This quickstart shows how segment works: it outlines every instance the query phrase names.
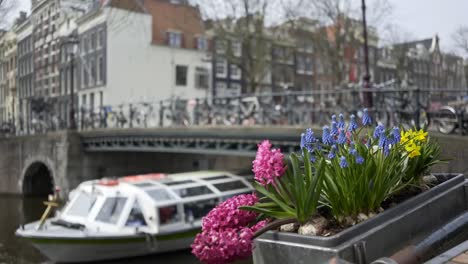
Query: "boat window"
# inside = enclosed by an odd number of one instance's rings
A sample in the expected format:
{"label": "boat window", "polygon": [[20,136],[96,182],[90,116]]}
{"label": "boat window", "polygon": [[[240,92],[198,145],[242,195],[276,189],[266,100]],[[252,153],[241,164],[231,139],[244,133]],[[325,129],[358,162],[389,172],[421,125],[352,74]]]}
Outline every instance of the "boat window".
{"label": "boat window", "polygon": [[165,201],[173,199],[173,198],[168,192],[166,189],[152,189],[154,190],[150,190],[146,191],[151,197],[153,200],[158,201]]}
{"label": "boat window", "polygon": [[180,185],[185,184],[192,183],[195,181],[191,180],[185,180],[181,181],[177,181],[165,182],[164,184],[168,186]]}
{"label": "boat window", "polygon": [[232,179],[231,177],[224,175],[220,175],[222,176],[217,176],[211,177],[201,178],[206,181],[211,181],[225,179]]}
{"label": "boat window", "polygon": [[218,190],[223,191],[229,191],[239,189],[244,189],[248,187],[241,181],[232,181],[230,182],[226,182],[215,184],[214,185]]}
{"label": "boat window", "polygon": [[135,201],[132,208],[126,223],[126,226],[137,227],[143,226],[147,226],[144,216],[138,203],[138,202]]}
{"label": "boat window", "polygon": [[133,185],[137,186],[138,187],[144,188],[145,187],[151,187],[155,186],[155,184],[147,182],[142,182],[144,183],[134,183]]}
{"label": "boat window", "polygon": [[160,225],[165,225],[181,221],[180,216],[178,213],[177,207],[178,206],[174,205],[172,206],[163,207],[159,208],[159,221]]}
{"label": "boat window", "polygon": [[204,186],[198,186],[194,187],[185,188],[177,189],[173,189],[173,190],[176,194],[182,198],[187,197],[198,196],[200,195],[211,194],[212,192],[208,187]]}
{"label": "boat window", "polygon": [[96,196],[93,195],[89,193],[83,192],[79,192],[78,196],[70,207],[67,212],[68,215],[73,216],[85,217],[88,215],[92,208],[96,200]]}
{"label": "boat window", "polygon": [[121,214],[121,212],[126,203],[127,199],[126,197],[109,197],[111,198],[107,198],[98,214],[96,218],[97,221],[99,221],[112,224],[116,224]]}
{"label": "boat window", "polygon": [[194,202],[184,204],[185,220],[187,222],[191,222],[195,220],[198,220],[207,215],[210,211],[212,209],[218,204],[219,200],[217,199],[208,199],[210,200],[205,200]]}

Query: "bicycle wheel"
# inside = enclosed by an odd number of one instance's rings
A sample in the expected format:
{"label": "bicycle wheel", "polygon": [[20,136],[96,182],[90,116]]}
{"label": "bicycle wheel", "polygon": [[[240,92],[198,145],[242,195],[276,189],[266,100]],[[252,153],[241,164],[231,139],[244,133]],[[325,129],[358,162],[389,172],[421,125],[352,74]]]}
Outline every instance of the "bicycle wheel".
{"label": "bicycle wheel", "polygon": [[434,119],[434,122],[437,123],[437,127],[439,132],[444,134],[448,134],[453,133],[457,126],[457,117],[456,113],[453,109],[443,107],[445,108],[441,108],[436,119]]}
{"label": "bicycle wheel", "polygon": [[379,110],[381,111],[377,111],[374,113],[375,121],[377,124],[381,124],[385,126],[385,127],[389,127],[393,124],[390,124],[390,117],[388,112],[383,110]]}

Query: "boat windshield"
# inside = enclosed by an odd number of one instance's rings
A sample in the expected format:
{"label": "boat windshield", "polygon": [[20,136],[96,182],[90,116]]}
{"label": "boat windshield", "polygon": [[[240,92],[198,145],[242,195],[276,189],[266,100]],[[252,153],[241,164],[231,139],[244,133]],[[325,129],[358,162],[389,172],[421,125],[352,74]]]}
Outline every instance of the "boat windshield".
{"label": "boat windshield", "polygon": [[105,201],[96,218],[96,221],[98,221],[111,224],[117,224],[123,209],[127,201],[127,197],[110,197],[105,199]]}
{"label": "boat windshield", "polygon": [[97,198],[96,196],[90,193],[84,192],[79,192],[77,196],[73,202],[69,207],[66,213],[71,216],[80,217],[87,217],[89,213],[93,207]]}

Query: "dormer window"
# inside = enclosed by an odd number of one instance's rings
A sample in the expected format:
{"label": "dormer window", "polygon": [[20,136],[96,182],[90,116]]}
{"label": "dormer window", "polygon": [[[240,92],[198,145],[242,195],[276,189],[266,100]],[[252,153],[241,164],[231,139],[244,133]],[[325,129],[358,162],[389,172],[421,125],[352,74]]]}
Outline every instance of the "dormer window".
{"label": "dormer window", "polygon": [[176,32],[168,32],[167,31],[168,41],[169,46],[173,47],[180,48],[182,43],[182,33]]}
{"label": "dormer window", "polygon": [[208,42],[206,38],[204,37],[197,37],[197,49],[200,50],[207,50],[208,46]]}

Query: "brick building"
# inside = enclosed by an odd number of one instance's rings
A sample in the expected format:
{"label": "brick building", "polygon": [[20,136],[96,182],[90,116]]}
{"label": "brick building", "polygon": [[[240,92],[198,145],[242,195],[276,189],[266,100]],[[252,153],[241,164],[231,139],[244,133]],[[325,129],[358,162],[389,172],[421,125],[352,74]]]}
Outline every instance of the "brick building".
{"label": "brick building", "polygon": [[379,83],[394,79],[405,81],[420,88],[443,89],[458,89],[466,86],[466,79],[463,67],[463,58],[455,55],[441,52],[439,38],[437,35],[432,38],[402,43],[380,48],[379,52],[378,67],[375,82]]}

